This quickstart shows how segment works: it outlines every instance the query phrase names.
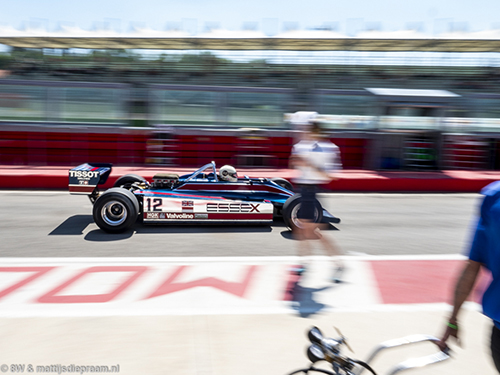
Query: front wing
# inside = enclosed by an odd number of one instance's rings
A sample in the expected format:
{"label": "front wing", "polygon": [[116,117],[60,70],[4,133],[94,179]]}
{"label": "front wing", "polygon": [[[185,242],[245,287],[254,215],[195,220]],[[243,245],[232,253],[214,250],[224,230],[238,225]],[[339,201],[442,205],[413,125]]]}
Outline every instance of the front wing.
{"label": "front wing", "polygon": [[193,223],[197,222],[210,223],[232,223],[236,222],[255,223],[269,223],[273,221],[273,215],[274,207],[272,203],[268,201],[254,201],[236,200],[214,197],[205,197],[185,195],[181,196],[169,193],[152,193],[143,195],[143,210],[142,214],[144,223]]}

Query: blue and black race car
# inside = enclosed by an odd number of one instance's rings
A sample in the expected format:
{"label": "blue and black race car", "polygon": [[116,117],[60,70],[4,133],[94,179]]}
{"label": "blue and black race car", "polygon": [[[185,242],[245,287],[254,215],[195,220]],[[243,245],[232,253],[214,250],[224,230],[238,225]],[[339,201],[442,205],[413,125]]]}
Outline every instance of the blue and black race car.
{"label": "blue and black race car", "polygon": [[[221,167],[218,175],[215,163],[211,162],[190,174],[181,176],[170,173],[157,173],[150,182],[138,175],[130,174],[119,177],[111,188],[101,193],[97,186],[105,183],[111,172],[111,164],[86,163],[69,170],[69,189],[71,194],[87,194],[93,204],[93,217],[96,224],[106,232],[122,232],[130,228],[138,218],[145,224],[166,224],[179,223],[202,224],[214,223],[219,224],[239,223],[271,224],[274,219],[282,218],[287,226],[293,230],[300,225],[297,215],[300,205],[300,195],[294,193],[292,184],[283,178],[254,178],[233,176],[228,181],[226,168]],[[329,213],[317,201],[315,217],[316,222],[337,222],[341,221]]]}

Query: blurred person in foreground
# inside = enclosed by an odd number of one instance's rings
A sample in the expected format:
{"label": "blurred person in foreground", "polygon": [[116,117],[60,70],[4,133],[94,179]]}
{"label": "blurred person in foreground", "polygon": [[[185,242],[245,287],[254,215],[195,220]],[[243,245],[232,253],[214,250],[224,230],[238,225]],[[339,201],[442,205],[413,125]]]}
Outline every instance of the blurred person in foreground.
{"label": "blurred person in foreground", "polygon": [[455,287],[453,309],[445,328],[444,333],[438,345],[442,351],[446,348],[446,343],[451,335],[459,344],[459,324],[457,318],[462,305],[466,300],[471,292],[482,266],[492,273],[492,280],[484,294],[482,300],[483,313],[494,321],[491,336],[491,354],[496,368],[500,374],[500,180],[485,187],[481,192],[484,196],[481,206],[479,218],[469,251],[468,259],[458,280]]}
{"label": "blurred person in foreground", "polygon": [[327,255],[331,257],[334,264],[334,272],[332,276],[332,281],[338,283],[342,281],[342,274],[344,270],[344,264],[340,258],[341,252],[336,243],[324,236],[319,231],[321,224],[314,222],[316,206],[316,195],[319,185],[325,185],[334,179],[333,173],[341,169],[340,151],[338,147],[324,137],[321,125],[315,118],[317,114],[313,112],[297,112],[291,122],[302,127],[301,140],[293,146],[290,161],[290,167],[298,170],[298,175],[293,181],[300,186],[301,202],[297,217],[301,224],[294,232],[294,236],[299,242],[299,254],[302,258],[302,264],[292,271],[300,275],[306,271],[307,267],[305,261],[307,256],[312,255],[312,245],[310,240],[319,239]]}

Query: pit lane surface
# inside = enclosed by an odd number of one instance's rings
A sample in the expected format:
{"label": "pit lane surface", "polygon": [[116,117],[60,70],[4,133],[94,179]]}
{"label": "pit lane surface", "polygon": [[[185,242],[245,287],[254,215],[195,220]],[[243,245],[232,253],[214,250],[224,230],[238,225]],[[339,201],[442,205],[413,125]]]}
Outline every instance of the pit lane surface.
{"label": "pit lane surface", "polygon": [[[119,365],[121,374],[231,375],[284,374],[307,365],[304,348],[307,342],[304,332],[315,324],[329,336],[336,335],[332,325],[340,328],[357,352],[352,357],[364,359],[372,348],[379,342],[418,333],[439,334],[447,308],[441,304],[418,303],[384,306],[368,309],[366,304],[381,296],[388,276],[386,260],[374,257],[379,265],[377,283],[373,282],[364,262],[357,262],[361,257],[350,257],[346,284],[326,284],[326,263],[320,260],[313,263],[315,270],[295,287],[300,298],[279,302],[289,307],[284,313],[266,311],[254,312],[272,294],[282,299],[287,286],[288,260],[269,260],[269,256],[295,255],[296,245],[287,229],[279,223],[271,227],[193,226],[143,226],[138,224],[128,233],[112,235],[101,232],[93,222],[90,203],[86,197],[60,192],[5,192],[0,192],[0,254],[4,259],[3,267],[56,267],[52,271],[21,287],[26,277],[21,271],[34,272],[26,268],[4,273],[4,281],[15,282],[14,287],[4,289],[0,330],[3,340],[1,364],[35,364]],[[471,221],[479,200],[479,195],[335,195],[324,196],[323,205],[343,219],[337,230],[328,231],[348,253],[387,254],[455,254],[463,250],[469,234]],[[485,343],[491,323],[477,311],[465,311],[461,317],[462,337],[468,350],[457,349],[452,360],[417,371],[423,375],[495,374]],[[411,261],[412,272],[405,272],[401,266],[391,268],[401,277],[402,284],[391,282],[386,289],[386,295],[401,298],[413,294],[409,287],[427,297],[427,289],[422,289],[421,281],[428,281],[429,267],[418,261],[418,256]],[[160,288],[161,295],[147,299],[148,285],[155,291],[170,279],[171,271],[188,264],[204,268],[187,279],[173,281],[187,285],[205,283],[211,286],[176,293]],[[239,268],[250,270],[249,265],[259,265],[258,282],[251,283],[244,299],[220,290],[221,285],[233,285],[244,282],[245,273],[234,273],[229,263],[215,256],[231,256]],[[141,262],[148,262],[151,273],[113,300],[114,291],[128,280],[120,279],[103,266],[132,266],[140,273]],[[376,362],[376,369],[381,375],[405,357],[385,356]],[[67,303],[77,296],[81,298],[110,298],[108,302],[80,304]],[[434,353],[434,348],[412,349],[405,352],[407,358]],[[76,284],[74,276],[82,274],[112,278],[87,279],[85,284]],[[263,264],[243,264],[248,256],[264,256]],[[225,314],[209,313],[209,305],[222,309]],[[168,310],[188,307],[194,305],[186,314]],[[431,286],[439,284],[444,296],[451,293],[443,284],[427,283]],[[451,256],[424,256],[431,258],[461,259]],[[389,291],[394,287],[405,290],[400,295]],[[416,267],[425,271],[424,276],[414,272]],[[239,314],[233,313],[238,306],[243,307]],[[199,256],[215,258],[200,261]],[[433,273],[443,278],[443,271]],[[381,294],[371,289],[378,286]],[[281,284],[281,296],[276,292]]]}
{"label": "pit lane surface", "polygon": [[[148,226],[138,223],[130,231],[120,234],[108,234],[103,232],[93,223],[91,203],[86,196],[71,196],[67,192],[35,191],[0,191],[0,257],[138,257],[285,256],[296,254],[296,244],[289,231],[280,220],[272,226],[194,226],[190,225]],[[472,222],[481,197],[475,194],[326,194],[321,197],[322,204],[332,213],[341,218],[342,222],[324,233],[333,237],[347,254],[393,255],[410,254],[454,254],[462,252],[469,238]]]}

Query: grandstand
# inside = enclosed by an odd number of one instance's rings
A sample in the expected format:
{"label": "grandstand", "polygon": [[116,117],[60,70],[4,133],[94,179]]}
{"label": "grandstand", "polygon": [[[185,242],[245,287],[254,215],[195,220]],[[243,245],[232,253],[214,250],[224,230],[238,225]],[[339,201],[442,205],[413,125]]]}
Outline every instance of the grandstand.
{"label": "grandstand", "polygon": [[[330,117],[323,117],[339,139],[363,139],[364,151],[359,150],[352,167],[378,169],[497,168],[497,135],[500,131],[499,53],[500,43],[498,35],[473,35],[432,38],[405,34],[398,36],[372,34],[350,38],[324,33],[314,35],[248,36],[229,37],[219,34],[200,37],[153,35],[132,36],[80,35],[73,36],[0,35],[0,42],[13,48],[0,61],[0,68],[7,72],[0,81],[0,120],[5,124],[76,126],[131,126],[152,127],[166,124],[180,136],[197,128],[200,134],[225,128],[260,128],[267,131],[267,138],[274,132],[280,136],[290,128],[282,115],[299,109],[315,110]],[[430,90],[447,90],[464,99],[444,107],[434,103],[399,105],[397,113],[380,113],[380,104],[366,88]],[[457,164],[455,150],[463,137],[476,139],[481,146],[481,158]],[[408,162],[415,144],[436,150],[417,153],[422,162]],[[438,118],[431,114],[436,111],[422,110],[433,106],[443,107]],[[253,160],[271,160],[268,149]],[[168,160],[150,156],[148,160]],[[139,49],[148,49],[148,53],[138,53]],[[446,137],[453,133],[453,143]]]}
{"label": "grandstand", "polygon": [[0,63],[15,77],[34,79],[83,80],[138,84],[143,83],[256,86],[291,88],[300,87],[323,89],[358,89],[366,87],[420,88],[458,90],[464,92],[483,90],[497,93],[500,62],[500,32],[454,33],[433,37],[410,31],[386,33],[368,32],[349,38],[333,31],[319,30],[291,31],[269,38],[255,31],[245,32],[226,32],[219,30],[199,36],[189,36],[179,32],[159,32],[144,30],[129,34],[119,34],[107,31],[90,32],[79,29],[68,29],[58,33],[6,30],[0,30],[0,43],[14,48]]}

